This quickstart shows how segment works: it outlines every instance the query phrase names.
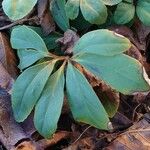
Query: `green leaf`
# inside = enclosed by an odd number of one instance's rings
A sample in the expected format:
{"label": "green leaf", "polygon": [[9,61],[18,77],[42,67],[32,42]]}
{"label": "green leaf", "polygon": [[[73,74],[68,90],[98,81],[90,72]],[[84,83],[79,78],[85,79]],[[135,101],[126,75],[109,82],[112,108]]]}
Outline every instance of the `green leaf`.
{"label": "green leaf", "polygon": [[45,42],[46,46],[49,51],[57,47],[58,45],[59,44],[55,41],[63,36],[63,35],[59,33],[55,32],[54,32],[49,35],[45,36],[43,33],[42,28],[33,26],[27,26],[30,28],[35,31],[39,36],[40,34],[40,36],[43,40]]}
{"label": "green leaf", "polygon": [[134,18],[135,12],[135,6],[133,4],[127,3],[121,2],[123,3],[118,4],[114,14],[114,20],[116,24],[124,24],[128,23]]}
{"label": "green leaf", "polygon": [[14,49],[32,49],[37,50],[41,52],[49,54],[48,53],[48,51],[44,42],[40,36],[33,30],[29,28],[28,27],[23,25],[24,26],[19,26],[13,29],[11,35],[11,44]]}
{"label": "green leaf", "polygon": [[125,2],[134,4],[133,3],[134,0],[123,0]]}
{"label": "green leaf", "polygon": [[150,1],[148,0],[138,0],[136,11],[139,18],[145,25],[150,26]]}
{"label": "green leaf", "polygon": [[66,13],[67,15],[70,19],[74,19],[77,18],[77,17],[79,13],[80,0],[68,0],[65,6]]}
{"label": "green leaf", "polygon": [[105,5],[99,0],[80,0],[80,5],[81,11],[85,19],[89,22],[93,24],[102,24],[106,21],[107,17],[107,9]]}
{"label": "green leaf", "polygon": [[98,128],[108,130],[108,126],[109,120],[108,116],[103,106],[92,88],[84,76],[74,67],[69,63],[67,68],[66,83],[67,92],[67,96],[73,116],[77,121],[86,123]]}
{"label": "green leaf", "polygon": [[41,53],[41,51],[37,51],[32,49],[20,49],[22,50],[18,50],[17,53],[20,60],[19,68],[22,70],[28,67],[39,60],[40,59],[45,58],[43,57],[48,57],[50,56],[44,53]]}
{"label": "green leaf", "polygon": [[110,5],[110,6],[118,4],[119,3],[123,1],[121,0],[102,0],[102,2],[106,5]]}
{"label": "green leaf", "polygon": [[10,19],[14,20],[18,20],[24,17],[30,13],[30,12],[33,8],[37,2],[37,0],[3,0],[2,5],[3,9],[5,13]]}
{"label": "green leaf", "polygon": [[129,49],[131,45],[130,41],[126,38],[122,36],[117,34],[114,32],[107,30],[103,29],[105,30],[97,30],[89,32],[81,37],[75,45],[73,49],[74,53],[80,55],[85,54],[83,53],[88,53],[93,54],[107,56],[112,56],[124,52]]}
{"label": "green leaf", "polygon": [[41,94],[48,79],[52,71],[56,61],[55,60],[50,63],[51,62],[47,62],[40,64],[36,65],[25,70],[17,79],[13,87],[12,101],[12,105],[15,118],[18,122],[20,122],[24,121],[31,112],[34,106],[38,100]]}
{"label": "green leaf", "polygon": [[124,94],[131,94],[135,92],[144,91],[148,91],[150,88],[149,84],[147,83],[145,78],[143,74],[143,69],[141,64],[136,60],[128,56],[123,54],[112,56],[101,56],[88,54],[84,54],[75,59],[75,61],[76,61],[82,65],[91,72],[104,81],[114,89]]}
{"label": "green leaf", "polygon": [[52,13],[54,19],[58,26],[64,31],[65,31],[70,28],[69,21],[69,19],[66,14],[65,7],[65,0],[52,0],[50,5],[50,9]]}
{"label": "green leaf", "polygon": [[46,87],[45,85],[44,91],[41,96],[36,106],[35,110],[34,123],[36,128],[39,132],[42,135],[46,138],[50,138],[55,131],[56,131],[57,127],[58,120],[60,116],[63,103],[64,95],[64,66],[62,66],[59,70],[52,75],[47,82]]}

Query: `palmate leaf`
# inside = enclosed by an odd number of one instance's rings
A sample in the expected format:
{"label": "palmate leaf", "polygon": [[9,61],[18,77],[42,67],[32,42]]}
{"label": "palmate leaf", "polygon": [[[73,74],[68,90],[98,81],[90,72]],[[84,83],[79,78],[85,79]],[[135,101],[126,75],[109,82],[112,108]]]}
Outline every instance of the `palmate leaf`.
{"label": "palmate leaf", "polygon": [[20,69],[23,69],[31,65],[37,61],[38,60],[45,57],[51,57],[43,40],[35,31],[26,26],[18,26],[12,30],[11,37],[11,44],[13,48],[18,50],[18,55],[20,59]]}
{"label": "palmate leaf", "polygon": [[63,66],[51,76],[47,82],[46,87],[45,85],[44,91],[41,95],[35,109],[35,113],[34,120],[35,126],[41,135],[42,135],[47,138],[50,138],[55,131],[56,131],[57,127],[58,120],[60,116],[63,103],[64,95],[64,66]]}
{"label": "palmate leaf", "polygon": [[117,35],[110,31],[106,30],[97,30],[88,33],[79,39],[74,48],[75,53],[78,53],[73,57],[74,61],[76,61],[85,67],[85,68],[98,77],[103,80],[114,89],[124,94],[130,94],[134,92],[141,91],[148,91],[150,87],[148,83],[146,81],[143,74],[143,68],[141,64],[136,60],[126,55],[122,54],[125,51],[130,48],[130,42],[124,37]]}
{"label": "palmate leaf", "polygon": [[38,100],[41,94],[48,79],[52,71],[56,61],[55,60],[51,62],[46,62],[36,65],[25,70],[17,79],[13,87],[12,100],[12,105],[15,118],[18,122],[20,122],[24,121],[31,112],[34,106]]}
{"label": "palmate leaf", "polygon": [[94,91],[84,76],[73,66],[69,63],[67,69],[66,81],[67,95],[71,110],[73,114],[74,119],[80,122],[83,122],[89,124],[98,128],[108,130],[108,125],[109,121],[108,116],[103,106],[96,95]]}
{"label": "palmate leaf", "polygon": [[136,11],[139,18],[145,25],[150,26],[150,1],[148,0],[138,0]]}
{"label": "palmate leaf", "polygon": [[117,34],[114,32],[108,30],[102,29],[103,30],[98,30],[92,31],[82,36],[78,42],[75,45],[73,49],[73,51],[75,55],[74,57],[76,57],[76,55],[81,55],[85,53],[96,54],[96,55],[107,56],[112,56],[118,54],[119,54],[126,51],[127,50],[131,47],[131,45],[130,41],[126,38],[122,36]]}
{"label": "palmate leaf", "polygon": [[14,20],[18,20],[24,17],[30,13],[30,12],[33,8],[37,2],[37,0],[3,0],[2,4],[3,8],[3,9],[5,13],[10,19]]}

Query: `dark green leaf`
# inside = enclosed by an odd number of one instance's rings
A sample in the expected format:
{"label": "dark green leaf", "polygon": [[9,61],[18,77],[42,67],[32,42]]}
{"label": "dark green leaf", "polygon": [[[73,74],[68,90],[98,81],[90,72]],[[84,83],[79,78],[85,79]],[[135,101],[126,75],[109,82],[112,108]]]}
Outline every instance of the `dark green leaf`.
{"label": "dark green leaf", "polygon": [[150,0],[138,0],[137,7],[136,11],[139,18],[145,25],[150,26]]}
{"label": "dark green leaf", "polygon": [[149,84],[147,83],[145,78],[144,75],[142,65],[136,60],[128,56],[123,54],[112,56],[101,56],[88,54],[84,54],[75,59],[78,62],[86,68],[91,72],[97,76],[104,81],[114,89],[124,94],[131,94],[135,92],[144,91],[148,91],[150,88]]}
{"label": "dark green leaf", "polygon": [[50,63],[51,62],[47,62],[40,64],[36,65],[25,70],[18,78],[15,83],[13,87],[12,101],[12,105],[15,118],[18,122],[20,122],[24,121],[31,112],[34,106],[38,100],[41,94],[48,79],[52,71],[56,61],[55,60]]}
{"label": "dark green leaf", "polygon": [[76,43],[74,48],[73,49],[74,53],[80,55],[84,54],[85,53],[95,54],[100,55],[107,56],[111,56],[122,53],[130,48],[131,44],[129,40],[126,38],[122,36],[117,34],[114,32],[107,30],[103,29],[105,30],[98,30],[90,32],[82,36],[77,43]]}
{"label": "dark green leaf", "polygon": [[65,31],[70,28],[69,21],[69,20],[66,14],[65,7],[65,0],[52,0],[51,2],[50,9],[52,13],[54,19],[59,27],[64,31]]}
{"label": "dark green leaf", "polygon": [[37,0],[3,0],[2,4],[3,8],[3,9],[5,13],[10,19],[14,20],[18,20],[26,16],[33,8],[37,2]]}
{"label": "dark green leaf", "polygon": [[50,138],[55,131],[56,131],[57,127],[58,120],[60,116],[63,103],[64,95],[64,66],[62,66],[59,70],[52,75],[47,82],[46,87],[45,85],[44,91],[41,96],[38,103],[37,104],[35,109],[35,113],[34,120],[35,126],[41,135],[42,135],[46,138]]}
{"label": "dark green leaf", "polygon": [[116,24],[124,24],[128,23],[134,18],[135,12],[135,6],[132,4],[121,2],[123,3],[118,4],[114,14],[114,20]]}
{"label": "dark green leaf", "polygon": [[80,0],[68,0],[65,6],[67,16],[71,19],[73,19],[77,18],[77,17],[79,13]]}
{"label": "dark green leaf", "polygon": [[84,76],[74,67],[69,63],[67,69],[66,83],[67,93],[68,100],[71,108],[71,110],[75,119],[75,120],[89,124],[98,128],[108,130],[108,125],[109,121],[108,116],[103,106],[92,88]]}

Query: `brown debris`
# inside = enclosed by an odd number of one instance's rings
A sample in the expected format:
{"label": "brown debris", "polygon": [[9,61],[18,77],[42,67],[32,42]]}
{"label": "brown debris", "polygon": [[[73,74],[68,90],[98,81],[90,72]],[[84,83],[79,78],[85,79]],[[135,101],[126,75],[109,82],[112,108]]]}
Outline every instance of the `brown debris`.
{"label": "brown debris", "polygon": [[55,24],[49,10],[49,0],[38,0],[38,9],[37,7],[38,11],[38,16],[40,20],[40,24],[42,28],[45,35],[47,35],[53,31],[55,31]]}
{"label": "brown debris", "polygon": [[143,119],[137,123],[136,123],[130,128],[129,129],[129,130],[119,135],[117,139],[113,142],[106,148],[103,150],[119,150],[124,149],[122,150],[127,150],[132,149],[130,150],[135,150],[140,148],[140,150],[149,150],[150,148],[150,119],[149,121],[150,117],[150,114],[147,114],[144,119]]}

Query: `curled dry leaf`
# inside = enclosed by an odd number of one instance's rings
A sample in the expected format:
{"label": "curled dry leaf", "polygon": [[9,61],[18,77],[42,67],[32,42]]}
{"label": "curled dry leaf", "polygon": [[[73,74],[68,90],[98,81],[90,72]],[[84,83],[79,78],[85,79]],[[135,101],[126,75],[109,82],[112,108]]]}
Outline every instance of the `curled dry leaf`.
{"label": "curled dry leaf", "polygon": [[121,133],[117,139],[116,139],[106,148],[103,150],[119,150],[124,149],[122,150],[127,150],[132,149],[130,150],[135,150],[140,148],[140,150],[149,150],[150,148],[150,114],[146,114],[144,118],[145,119],[143,119],[137,123],[136,123],[127,131],[122,134]]}
{"label": "curled dry leaf", "polygon": [[0,32],[0,62],[8,72],[11,76],[12,77],[15,79],[16,78],[18,73],[17,66],[17,61],[14,53],[10,45],[10,43],[7,37],[4,33]]}
{"label": "curled dry leaf", "polygon": [[73,52],[73,48],[75,44],[79,39],[79,37],[76,32],[73,31],[69,29],[64,33],[64,37],[58,39],[56,42],[61,44],[62,46],[62,51],[65,51],[65,54],[72,54]]}

